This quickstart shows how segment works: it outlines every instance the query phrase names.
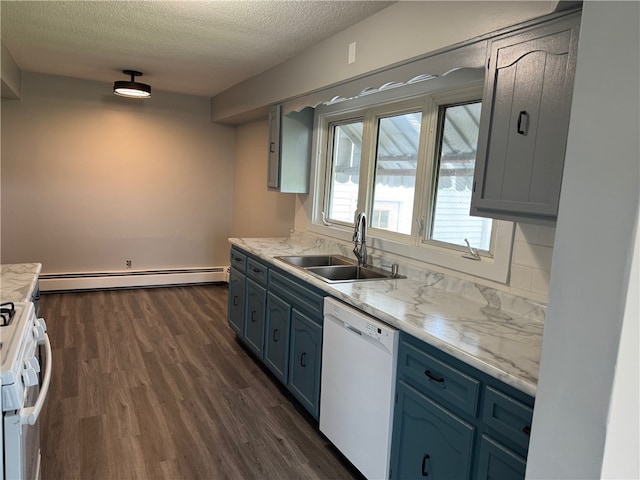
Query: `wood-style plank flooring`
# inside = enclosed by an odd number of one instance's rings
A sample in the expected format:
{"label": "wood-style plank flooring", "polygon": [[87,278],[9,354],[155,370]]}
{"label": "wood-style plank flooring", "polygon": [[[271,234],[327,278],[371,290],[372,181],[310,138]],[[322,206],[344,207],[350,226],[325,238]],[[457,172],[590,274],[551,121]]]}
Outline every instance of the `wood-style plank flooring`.
{"label": "wood-style plank flooring", "polygon": [[45,294],[41,300],[41,315],[46,319],[53,350],[53,377],[41,420],[42,473],[44,479],[347,479],[358,477],[317,430],[309,416],[289,398],[286,392],[239,344],[226,322],[227,290],[225,284],[148,289]]}

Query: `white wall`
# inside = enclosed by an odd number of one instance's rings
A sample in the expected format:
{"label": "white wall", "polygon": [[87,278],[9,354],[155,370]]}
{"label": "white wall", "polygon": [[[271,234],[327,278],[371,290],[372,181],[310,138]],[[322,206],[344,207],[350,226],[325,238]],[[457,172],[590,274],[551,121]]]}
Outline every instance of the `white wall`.
{"label": "white wall", "polygon": [[267,165],[269,128],[267,120],[263,120],[238,126],[236,132],[236,145],[233,204],[233,216],[231,232],[232,237],[288,237],[293,225],[295,201],[295,195],[275,192],[267,190]]}
{"label": "white wall", "polygon": [[21,100],[2,100],[1,229],[1,259],[2,263],[43,262],[43,273],[124,271],[126,258],[132,260],[134,269],[205,267],[228,264],[228,239],[231,229],[235,142],[234,128],[211,124],[208,98],[157,92],[148,100],[126,99],[112,95],[112,84],[33,74],[24,72]]}
{"label": "white wall", "polygon": [[[637,338],[634,345],[636,364],[615,366],[618,360],[633,361],[634,357],[626,352],[627,339],[622,343],[624,354],[618,356],[622,329],[637,330],[637,316],[630,311],[625,317],[627,295],[637,296],[639,292],[629,290],[630,271],[638,216],[640,177],[640,147],[638,141],[640,122],[640,65],[638,53],[640,42],[640,4],[636,2],[584,2],[572,111],[555,242],[539,379],[526,478],[599,478],[601,474],[609,419],[625,418],[630,422],[638,418],[638,402],[628,410],[624,402],[610,402],[615,377],[622,379],[632,370],[638,380]],[[637,449],[620,471],[637,472]],[[615,443],[619,431],[612,431],[615,437],[607,439]]]}
{"label": "white wall", "polygon": [[[615,480],[625,479],[636,480],[640,478],[640,377],[639,373],[640,359],[638,346],[640,342],[640,304],[639,300],[640,284],[640,237],[637,230],[625,310],[615,374],[605,445],[604,457],[601,478]],[[637,222],[640,223],[640,215]]]}
{"label": "white wall", "polygon": [[[245,81],[212,98],[212,117],[214,121],[227,121],[238,115],[243,116],[246,112],[313,91],[463,41],[552,12],[557,5],[555,1],[402,1],[388,7],[305,51],[301,54],[263,73]],[[356,63],[348,64],[348,47],[351,42],[356,42]]]}

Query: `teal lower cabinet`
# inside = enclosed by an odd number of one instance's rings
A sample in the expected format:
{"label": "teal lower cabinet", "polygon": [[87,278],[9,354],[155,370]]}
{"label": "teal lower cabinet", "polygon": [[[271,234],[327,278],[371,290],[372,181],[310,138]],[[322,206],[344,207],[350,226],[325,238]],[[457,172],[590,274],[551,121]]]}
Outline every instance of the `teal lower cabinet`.
{"label": "teal lower cabinet", "polygon": [[264,355],[264,361],[267,366],[282,383],[288,383],[290,331],[292,307],[287,303],[275,295],[270,292],[267,294],[266,311]]}
{"label": "teal lower cabinet", "polygon": [[474,435],[474,426],[470,425],[403,382],[399,382],[397,388],[397,398],[394,431],[399,431],[396,441],[396,468],[392,478],[413,479],[428,477],[438,479],[462,479],[469,478],[471,473]]}
{"label": "teal lower cabinet", "polygon": [[251,279],[247,278],[246,283],[245,327],[244,334],[245,339],[247,346],[261,359],[263,352],[265,317],[266,289],[259,285]]}
{"label": "teal lower cabinet", "polygon": [[235,268],[231,268],[229,278],[228,311],[228,323],[238,336],[242,336],[244,331],[244,316],[245,294],[245,275]]}
{"label": "teal lower cabinet", "polygon": [[399,344],[396,395],[391,453],[391,479],[396,480],[429,478],[433,480],[447,479],[524,480],[534,400],[535,399],[402,331]]}
{"label": "teal lower cabinet", "polygon": [[321,353],[322,349],[323,304],[326,293],[262,260],[236,247],[232,247],[229,282],[228,323],[238,337],[268,368],[289,390],[316,420],[319,414]]}
{"label": "teal lower cabinet", "polygon": [[518,480],[525,478],[526,461],[521,457],[489,437],[483,435],[481,441],[479,457],[478,479],[489,480]]}
{"label": "teal lower cabinet", "polygon": [[322,347],[322,327],[300,312],[293,310],[291,326],[291,346],[289,363],[290,369],[288,387],[293,394],[316,419],[319,415],[320,370]]}

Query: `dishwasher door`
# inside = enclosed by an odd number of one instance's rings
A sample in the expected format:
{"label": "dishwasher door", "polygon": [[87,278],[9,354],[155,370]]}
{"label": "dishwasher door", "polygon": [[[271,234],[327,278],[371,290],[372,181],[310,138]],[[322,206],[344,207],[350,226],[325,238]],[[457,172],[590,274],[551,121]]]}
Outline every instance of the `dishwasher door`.
{"label": "dishwasher door", "polygon": [[398,338],[397,330],[359,311],[329,297],[325,299],[323,336],[320,414],[319,423],[320,430],[367,479],[386,479],[389,475],[391,440],[396,373]]}

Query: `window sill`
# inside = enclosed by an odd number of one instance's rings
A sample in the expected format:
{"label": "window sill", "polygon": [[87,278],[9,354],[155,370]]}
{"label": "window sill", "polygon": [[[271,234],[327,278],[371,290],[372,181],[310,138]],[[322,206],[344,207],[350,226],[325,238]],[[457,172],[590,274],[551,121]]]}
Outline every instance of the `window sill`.
{"label": "window sill", "polygon": [[[496,221],[496,241],[494,257],[483,257],[478,261],[464,258],[460,251],[425,244],[420,246],[410,245],[387,239],[379,238],[367,231],[367,246],[375,254],[387,253],[445,268],[484,279],[506,284],[508,280],[514,232],[514,224],[506,221]],[[312,224],[308,226],[310,232],[345,242],[351,242],[353,234],[351,230],[339,225],[326,226],[321,224]]]}

